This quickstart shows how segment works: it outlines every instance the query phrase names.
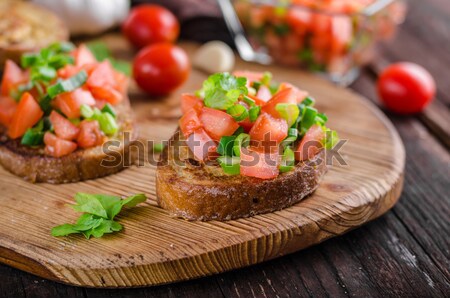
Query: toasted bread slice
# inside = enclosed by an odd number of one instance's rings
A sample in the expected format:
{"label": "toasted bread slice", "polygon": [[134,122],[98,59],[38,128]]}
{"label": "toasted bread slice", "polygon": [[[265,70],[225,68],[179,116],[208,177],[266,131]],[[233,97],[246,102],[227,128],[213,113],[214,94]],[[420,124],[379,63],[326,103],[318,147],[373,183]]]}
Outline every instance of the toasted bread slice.
{"label": "toasted bread slice", "polygon": [[192,154],[178,131],[171,139],[161,155],[156,174],[156,185],[157,199],[160,206],[168,211],[174,216],[190,220],[227,220],[251,216],[258,214],[276,211],[290,206],[298,202],[311,193],[317,188],[322,177],[326,173],[327,169],[323,150],[312,159],[297,164],[294,170],[286,173],[282,173],[276,178],[272,180],[264,180],[256,178],[237,175],[233,176],[226,175],[218,164],[201,164],[192,158]]}
{"label": "toasted bread slice", "polygon": [[0,69],[2,68],[6,60],[10,59],[18,63],[22,54],[26,52],[34,52],[55,42],[68,40],[69,36],[69,32],[62,20],[49,10],[29,2],[19,1],[4,0],[0,2]]}
{"label": "toasted bread slice", "polygon": [[[32,182],[46,182],[56,184],[74,182],[101,177],[116,173],[123,169],[130,157],[130,143],[136,139],[137,135],[134,125],[132,113],[128,98],[124,97],[124,101],[115,107],[117,115],[117,122],[119,126],[119,131],[113,139],[120,141],[120,146],[112,146],[108,152],[103,149],[103,145],[87,149],[79,149],[68,155],[58,158],[46,155],[43,146],[35,148],[28,147],[20,144],[20,139],[12,140],[6,136],[6,130],[3,126],[0,130],[0,164],[6,169],[14,174]],[[124,133],[128,133],[129,137],[124,137]],[[117,159],[119,163],[110,162]]]}

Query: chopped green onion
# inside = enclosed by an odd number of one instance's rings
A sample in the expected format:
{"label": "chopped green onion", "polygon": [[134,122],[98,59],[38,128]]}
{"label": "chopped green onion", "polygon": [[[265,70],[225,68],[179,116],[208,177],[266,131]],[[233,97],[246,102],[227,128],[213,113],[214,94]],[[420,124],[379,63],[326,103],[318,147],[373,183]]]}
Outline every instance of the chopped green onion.
{"label": "chopped green onion", "polygon": [[255,96],[257,92],[255,88],[251,87],[246,88],[248,89],[248,94]]}
{"label": "chopped green onion", "polygon": [[96,119],[99,123],[100,125],[100,129],[107,135],[113,135],[118,131],[118,127],[117,123],[112,115],[108,113],[101,113],[100,117],[96,117]]}
{"label": "chopped green onion", "polygon": [[32,146],[37,146],[43,144],[44,132],[38,131],[32,130],[34,129],[29,128],[23,136],[21,140],[21,144],[23,145]]}
{"label": "chopped green onion", "polygon": [[44,120],[40,120],[36,126],[32,128],[29,128],[24,135],[21,140],[21,144],[29,146],[37,146],[43,144],[44,132],[43,133],[44,125]]}
{"label": "chopped green onion", "polygon": [[89,119],[93,117],[94,116],[94,112],[90,106],[85,104],[82,104],[80,107],[80,112],[82,117],[86,119]]}
{"label": "chopped green onion", "polygon": [[258,117],[260,113],[261,107],[259,106],[254,106],[249,109],[249,119],[251,122],[255,122]]}
{"label": "chopped green onion", "polygon": [[317,109],[307,106],[304,110],[302,119],[300,123],[301,127],[301,134],[306,133],[306,132],[311,126],[315,124],[315,120],[317,115]]}
{"label": "chopped green onion", "polygon": [[294,152],[290,147],[286,147],[282,156],[282,160],[279,169],[282,173],[291,171],[295,166],[295,156]]}
{"label": "chopped green onion", "polygon": [[243,127],[239,126],[233,134],[235,136],[241,135],[240,134],[245,132]]}
{"label": "chopped green onion", "polygon": [[249,106],[253,106],[255,105],[255,101],[251,98],[245,95],[243,97],[243,101],[249,105]]}
{"label": "chopped green onion", "polygon": [[316,116],[316,123],[321,124],[319,125],[323,125],[328,121],[328,117],[324,114],[322,113],[318,113]]}
{"label": "chopped green onion", "polygon": [[106,103],[102,109],[101,111],[105,113],[109,113],[110,114],[115,118],[117,117],[117,115],[113,107],[108,103]]}
{"label": "chopped green onion", "polygon": [[162,143],[157,143],[153,145],[153,152],[158,153],[162,152],[164,149],[165,145]]}
{"label": "chopped green onion", "polygon": [[291,137],[296,137],[297,139],[298,135],[298,130],[295,128],[289,128],[288,132],[288,136]]}
{"label": "chopped green onion", "polygon": [[240,156],[240,153],[241,147],[248,147],[250,143],[250,135],[249,135],[245,133],[242,133],[238,135],[234,141],[233,152],[234,150],[234,155],[239,156]]}
{"label": "chopped green onion", "polygon": [[307,96],[309,97],[307,97],[303,100],[301,104],[305,105],[306,106],[310,106],[314,105],[315,101],[314,98]]}
{"label": "chopped green onion", "polygon": [[252,83],[252,87],[257,91],[258,91],[262,84],[263,83],[259,82],[256,81]]}
{"label": "chopped green onion", "polygon": [[287,121],[288,125],[288,127],[291,127],[296,121],[300,113],[300,111],[297,105],[295,104],[280,103],[275,106],[276,110],[280,113],[281,117]]}
{"label": "chopped green onion", "polygon": [[227,109],[227,113],[233,117],[235,121],[236,120],[237,122],[245,120],[248,116],[248,111],[243,105],[237,104]]}
{"label": "chopped green onion", "polygon": [[285,148],[293,143],[297,140],[297,136],[289,136],[285,138],[281,143],[281,147],[284,148]]}
{"label": "chopped green onion", "polygon": [[51,103],[52,99],[47,95],[46,95],[39,100],[39,104],[41,108],[46,114],[50,112],[51,108]]}
{"label": "chopped green onion", "polygon": [[34,78],[34,80],[38,78],[39,78],[45,81],[49,81],[56,77],[56,71],[54,68],[46,66],[42,66],[37,68],[36,69],[36,73],[33,75],[37,78]]}
{"label": "chopped green onion", "polygon": [[273,95],[278,92],[279,88],[279,84],[275,83],[271,83],[269,86],[269,89],[272,95]]}
{"label": "chopped green onion", "polygon": [[264,72],[262,79],[261,77],[261,82],[263,85],[270,86],[270,85],[272,78],[272,73],[268,72]]}
{"label": "chopped green onion", "polygon": [[329,128],[324,128],[325,134],[325,138],[322,142],[323,145],[324,143],[324,148],[330,150],[339,142],[339,138],[337,132],[333,130],[327,129]]}
{"label": "chopped green onion", "polygon": [[87,75],[86,71],[82,70],[75,75],[69,78],[70,79],[63,80],[49,87],[48,87],[47,91],[49,96],[53,99],[55,97],[59,94],[64,92],[68,92],[72,91],[81,86],[85,83],[87,79]]}
{"label": "chopped green onion", "polygon": [[80,124],[81,120],[78,118],[70,118],[72,119],[68,119],[71,123],[78,126]]}
{"label": "chopped green onion", "polygon": [[225,156],[232,156],[233,154],[233,150],[234,142],[236,138],[236,136],[222,136],[220,140],[217,149],[217,151],[220,155]]}
{"label": "chopped green onion", "polygon": [[238,157],[222,156],[217,159],[217,160],[221,166],[224,172],[229,175],[239,175],[240,173],[240,158]]}

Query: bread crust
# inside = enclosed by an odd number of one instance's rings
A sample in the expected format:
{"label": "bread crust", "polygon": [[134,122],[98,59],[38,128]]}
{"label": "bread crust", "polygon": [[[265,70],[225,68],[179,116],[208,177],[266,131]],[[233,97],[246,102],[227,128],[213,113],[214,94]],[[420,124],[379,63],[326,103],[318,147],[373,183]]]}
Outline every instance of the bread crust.
{"label": "bread crust", "polygon": [[[123,169],[127,165],[126,161],[130,160],[130,145],[137,137],[137,132],[134,123],[131,109],[128,98],[126,96],[121,104],[115,106],[119,131],[115,137],[110,139],[119,141],[120,145],[107,152],[100,146],[87,149],[79,149],[68,155],[58,158],[46,155],[43,146],[33,148],[26,146],[20,144],[20,139],[12,140],[6,136],[6,128],[0,127],[0,164],[8,171],[31,182],[44,182],[56,184],[75,182],[102,177],[116,173]],[[110,160],[121,160],[112,166],[105,166],[105,161]],[[126,131],[129,137],[123,137]]]}
{"label": "bread crust", "polygon": [[292,171],[280,174],[277,178],[270,180],[264,180],[251,177],[225,175],[218,165],[208,165],[196,163],[179,132],[177,132],[171,139],[160,157],[156,174],[156,191],[158,204],[163,208],[169,211],[172,216],[179,217],[189,220],[199,220],[203,221],[214,220],[228,220],[252,216],[258,214],[273,212],[290,206],[298,202],[314,191],[318,186],[321,179],[327,170],[325,159],[325,154],[323,150],[312,159],[305,162],[298,163]]}

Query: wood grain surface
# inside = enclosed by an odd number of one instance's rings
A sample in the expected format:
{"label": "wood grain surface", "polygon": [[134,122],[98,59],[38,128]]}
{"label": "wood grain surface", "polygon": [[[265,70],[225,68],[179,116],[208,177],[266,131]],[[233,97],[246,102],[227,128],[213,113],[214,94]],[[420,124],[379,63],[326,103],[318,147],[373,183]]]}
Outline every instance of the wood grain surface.
{"label": "wood grain surface", "polygon": [[[280,81],[288,81],[308,90],[317,100],[317,107],[330,117],[329,126],[337,130],[343,140],[348,140],[340,151],[347,165],[335,162],[319,189],[309,198],[292,207],[279,212],[226,222],[189,222],[171,217],[155,204],[155,166],[147,162],[141,167],[134,166],[110,177],[66,185],[30,184],[0,169],[0,261],[12,266],[46,278],[70,284],[94,287],[125,287],[154,285],[190,279],[247,266],[294,252],[346,232],[382,215],[396,203],[402,189],[405,154],[402,142],[389,120],[371,103],[353,92],[336,87],[316,77],[288,69],[271,67],[274,77]],[[148,195],[149,201],[117,217],[125,228],[121,233],[87,241],[81,237],[53,238],[49,233],[52,226],[74,221],[78,215],[68,206],[74,194],[79,191],[123,195],[142,192]],[[177,125],[177,119],[180,115],[178,91],[171,97],[150,101],[132,85],[130,96],[142,139],[160,141],[170,137]],[[123,40],[114,34],[103,38],[117,54],[126,58],[132,54]],[[181,91],[192,91],[199,87],[206,74],[194,71]],[[263,67],[238,62],[237,68],[263,71]],[[185,48],[191,53],[195,45],[185,44]]]}

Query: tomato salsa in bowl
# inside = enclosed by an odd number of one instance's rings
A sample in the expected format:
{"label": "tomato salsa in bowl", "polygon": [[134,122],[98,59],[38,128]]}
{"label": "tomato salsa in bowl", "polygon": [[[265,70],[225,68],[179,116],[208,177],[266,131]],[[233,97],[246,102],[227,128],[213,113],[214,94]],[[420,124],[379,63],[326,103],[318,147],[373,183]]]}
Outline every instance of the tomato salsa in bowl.
{"label": "tomato salsa in bowl", "polygon": [[377,41],[389,39],[394,33],[397,25],[403,21],[406,9],[404,0],[259,0],[234,0],[234,7],[242,23],[251,42],[257,50],[267,51],[277,63],[292,66],[301,67],[310,71],[321,73],[334,82],[347,85],[357,77],[359,67],[369,62],[374,56],[374,49]]}

